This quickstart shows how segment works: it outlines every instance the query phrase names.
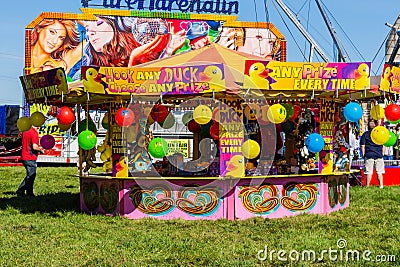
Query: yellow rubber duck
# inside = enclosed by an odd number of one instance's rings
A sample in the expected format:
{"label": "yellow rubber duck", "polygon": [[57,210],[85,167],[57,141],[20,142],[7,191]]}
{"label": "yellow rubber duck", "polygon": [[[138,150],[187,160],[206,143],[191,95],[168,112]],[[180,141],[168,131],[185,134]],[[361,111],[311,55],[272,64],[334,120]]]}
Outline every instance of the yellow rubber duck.
{"label": "yellow rubber duck", "polygon": [[361,89],[368,88],[369,90],[370,84],[368,77],[369,79],[369,67],[367,64],[364,63],[360,64],[358,68],[355,72],[355,79],[356,77],[355,84],[355,89]]}
{"label": "yellow rubber duck", "polygon": [[116,171],[117,169],[116,177],[128,177],[128,171],[127,158],[124,156],[122,156],[119,160],[117,164],[116,165]]}
{"label": "yellow rubber duck", "polygon": [[96,93],[107,94],[106,87],[107,89],[107,85],[103,80],[102,82],[102,77],[104,77],[104,75],[99,73],[98,72],[95,68],[88,68],[85,73],[85,75],[83,78],[83,82],[85,90],[89,92]]}
{"label": "yellow rubber duck", "polygon": [[264,64],[260,62],[255,62],[257,63],[252,64],[249,69],[249,74],[250,82],[258,88],[269,89],[269,82],[266,78],[268,77],[269,72],[266,68]]}
{"label": "yellow rubber duck", "polygon": [[227,165],[226,170],[228,171],[225,176],[228,177],[244,177],[245,173],[244,158],[242,155],[234,155],[230,160]]}
{"label": "yellow rubber duck", "polygon": [[217,66],[213,65],[206,67],[202,73],[199,73],[200,80],[208,82],[209,84],[210,89],[220,90],[221,89],[225,88],[225,83],[223,79],[223,73],[221,69]]}
{"label": "yellow rubber duck", "polygon": [[390,80],[389,78],[391,74],[391,67],[387,67],[384,71],[383,76],[380,83],[380,89],[385,91],[389,91],[390,87]]}
{"label": "yellow rubber duck", "polygon": [[58,92],[59,94],[64,93],[64,94],[68,93],[68,86],[66,78],[63,70],[61,69],[57,69],[56,74],[56,78],[58,79],[59,83],[57,87],[58,88]]}

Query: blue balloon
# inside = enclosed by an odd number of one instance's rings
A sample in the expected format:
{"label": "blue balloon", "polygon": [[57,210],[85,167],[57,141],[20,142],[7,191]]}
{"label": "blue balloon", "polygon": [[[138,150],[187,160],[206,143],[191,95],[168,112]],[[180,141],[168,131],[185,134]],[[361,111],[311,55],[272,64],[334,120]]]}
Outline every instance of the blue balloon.
{"label": "blue balloon", "polygon": [[357,122],[362,118],[363,112],[362,108],[358,103],[354,102],[349,102],[345,107],[343,112],[346,119],[347,120],[351,122]]}
{"label": "blue balloon", "polygon": [[323,148],[325,144],[323,137],[320,134],[316,133],[311,133],[307,138],[305,142],[305,144],[307,148],[310,152],[315,153],[320,152]]}

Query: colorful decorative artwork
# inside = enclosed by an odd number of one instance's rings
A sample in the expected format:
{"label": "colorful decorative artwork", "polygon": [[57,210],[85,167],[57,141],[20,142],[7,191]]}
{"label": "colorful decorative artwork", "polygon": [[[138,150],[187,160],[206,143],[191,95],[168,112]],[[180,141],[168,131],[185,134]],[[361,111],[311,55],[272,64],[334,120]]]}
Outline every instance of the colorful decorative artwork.
{"label": "colorful decorative artwork", "polygon": [[[83,202],[86,208],[91,212],[101,212],[107,214],[116,214],[119,201],[119,191],[117,183],[113,182],[102,182],[88,181],[82,183],[82,194]],[[100,190],[98,189],[100,184]]]}
{"label": "colorful decorative artwork", "polygon": [[394,66],[388,65],[390,64],[385,64],[383,70],[381,78],[380,86],[380,90],[388,92],[394,92],[399,93],[400,91],[400,67]]}
{"label": "colorful decorative artwork", "polygon": [[[270,23],[260,23],[242,22],[236,21],[236,16],[197,14],[188,14],[182,15],[178,13],[162,12],[152,13],[139,11],[135,12],[116,10],[112,11],[101,9],[84,9],[82,14],[74,14],[52,13],[44,13],[27,26],[26,35],[26,57],[25,66],[26,74],[41,72],[56,68],[63,68],[68,81],[77,81],[86,74],[81,72],[81,66],[124,67],[130,67],[194,50],[200,49],[212,43],[217,43],[228,48],[252,55],[260,56],[270,60],[286,60],[286,41],[283,35]],[[44,91],[36,90],[34,96],[39,97]],[[96,90],[105,90],[99,85]],[[116,90],[110,86],[108,90]]]}
{"label": "colorful decorative artwork", "polygon": [[144,188],[137,185],[130,187],[130,191],[129,195],[133,205],[142,212],[149,215],[160,216],[170,213],[176,208],[192,216],[207,216],[212,214],[219,208],[220,204],[221,190],[218,188],[199,187],[198,185],[185,185],[178,191],[174,191],[169,187],[165,185],[155,185],[150,188]]}
{"label": "colorful decorative artwork", "polygon": [[277,210],[280,205],[279,198],[279,192],[277,186],[272,184],[264,184],[260,186],[241,186],[240,189],[239,196],[245,209],[250,212],[262,215],[268,214],[273,212]]}

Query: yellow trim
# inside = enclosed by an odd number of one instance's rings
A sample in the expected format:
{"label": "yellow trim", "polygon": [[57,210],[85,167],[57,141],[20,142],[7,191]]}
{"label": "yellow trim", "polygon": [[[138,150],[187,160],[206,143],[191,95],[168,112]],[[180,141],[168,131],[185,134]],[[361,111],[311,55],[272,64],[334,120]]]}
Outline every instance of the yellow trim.
{"label": "yellow trim", "polygon": [[85,8],[79,9],[85,14],[97,15],[118,16],[134,16],[152,18],[167,18],[182,19],[205,20],[216,20],[230,22],[235,21],[239,16],[231,15],[207,14],[180,13],[174,12],[154,12],[142,10],[127,10],[107,9]]}
{"label": "yellow trim", "polygon": [[204,176],[182,177],[161,177],[156,176],[152,177],[147,176],[145,177],[120,177],[104,176],[100,175],[92,174],[88,176],[83,176],[75,175],[81,178],[92,178],[101,179],[132,180],[219,180],[221,181],[226,180],[249,179],[282,179],[286,178],[305,177],[310,177],[321,178],[331,176],[340,176],[360,172],[357,170],[352,170],[349,172],[335,172],[323,174],[300,174],[280,175],[258,176],[236,177],[214,177]]}
{"label": "yellow trim", "polygon": [[70,20],[97,20],[97,18],[92,14],[85,14],[67,13],[47,12],[43,12],[30,23],[26,28],[27,29],[32,29],[34,28],[41,22],[45,19],[51,19]]}

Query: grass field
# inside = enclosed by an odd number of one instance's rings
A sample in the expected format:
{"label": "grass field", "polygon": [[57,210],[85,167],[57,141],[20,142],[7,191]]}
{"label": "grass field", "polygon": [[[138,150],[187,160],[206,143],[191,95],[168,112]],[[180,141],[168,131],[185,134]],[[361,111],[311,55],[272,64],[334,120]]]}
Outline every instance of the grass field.
{"label": "grass field", "polygon": [[[24,176],[24,167],[0,167],[0,266],[255,266],[259,265],[268,266],[389,266],[400,265],[400,187],[372,188],[353,187],[350,191],[350,207],[342,211],[332,213],[326,216],[304,214],[299,216],[282,219],[265,220],[257,218],[244,221],[185,221],[181,220],[161,221],[152,219],[140,220],[130,220],[123,218],[84,214],[79,211],[79,179],[73,175],[77,173],[77,168],[39,167],[35,187],[36,198],[16,197],[14,192]],[[367,255],[372,261],[347,261],[337,252],[338,260],[332,261],[327,253],[322,261],[291,261],[288,256],[292,249],[301,254],[305,250],[314,250],[318,258],[323,250],[338,249],[337,244],[338,239],[345,239],[348,245],[340,251],[355,250],[360,251],[360,257],[365,250],[370,250],[371,254]],[[258,260],[257,253],[263,258],[266,245],[268,253],[272,250],[285,250],[288,261],[279,261],[276,252],[272,261],[268,258],[264,261]],[[390,262],[375,262],[386,257]],[[291,252],[292,259],[296,257],[296,252]]]}

